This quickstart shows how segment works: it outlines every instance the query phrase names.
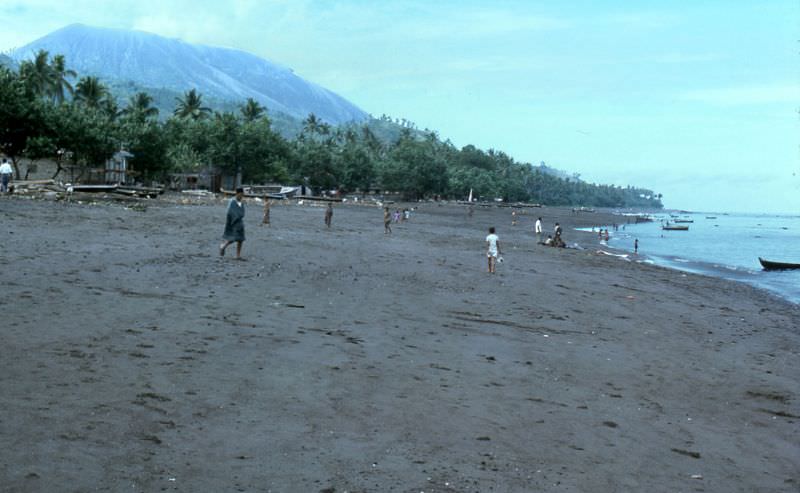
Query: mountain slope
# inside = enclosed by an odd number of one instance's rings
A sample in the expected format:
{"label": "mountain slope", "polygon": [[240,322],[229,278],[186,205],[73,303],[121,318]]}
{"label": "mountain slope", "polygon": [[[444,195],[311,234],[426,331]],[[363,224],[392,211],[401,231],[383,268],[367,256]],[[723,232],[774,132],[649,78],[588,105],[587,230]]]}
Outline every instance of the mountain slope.
{"label": "mountain slope", "polygon": [[216,99],[239,103],[251,96],[272,111],[282,112],[304,119],[310,112],[330,123],[336,124],[366,119],[366,113],[339,95],[301,78],[287,68],[243,51],[192,44],[139,31],[90,27],[79,24],[73,24],[49,34],[23,47],[10,52],[11,57],[18,61],[32,58],[40,48],[49,51],[51,55],[62,54],[66,57],[68,66],[82,75],[95,75],[110,82],[131,81],[141,86],[167,89],[183,92],[191,88]]}
{"label": "mountain slope", "polygon": [[16,63],[13,59],[6,55],[2,54],[0,54],[0,67],[5,67],[14,70],[16,70]]}

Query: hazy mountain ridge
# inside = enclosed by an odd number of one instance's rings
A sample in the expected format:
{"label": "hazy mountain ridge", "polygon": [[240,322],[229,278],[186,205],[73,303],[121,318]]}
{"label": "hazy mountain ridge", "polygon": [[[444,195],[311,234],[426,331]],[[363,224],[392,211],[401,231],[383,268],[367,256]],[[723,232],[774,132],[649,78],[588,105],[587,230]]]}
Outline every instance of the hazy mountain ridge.
{"label": "hazy mountain ridge", "polygon": [[[323,120],[336,125],[366,124],[378,139],[388,144],[397,141],[406,126],[401,120],[375,119],[338,95],[296,76],[291,69],[239,50],[190,44],[179,40],[139,31],[89,27],[79,24],[73,24],[49,34],[21,48],[10,51],[9,56],[0,54],[0,64],[16,69],[20,61],[33,58],[40,49],[47,50],[51,56],[61,54],[65,56],[68,68],[75,70],[79,77],[86,75],[98,76],[121,106],[125,106],[130,96],[142,91],[150,94],[162,120],[172,115],[177,100],[188,88],[197,88],[203,96],[204,105],[216,111],[236,113],[247,97],[252,97],[267,107],[274,129],[287,139],[294,139],[303,128],[302,120],[312,113]],[[542,164],[532,166],[545,174],[579,182],[579,174],[567,172]],[[411,133],[422,139],[427,131],[418,130],[411,124]]]}
{"label": "hazy mountain ridge", "polygon": [[6,67],[10,69],[15,70],[17,69],[17,65],[15,61],[10,57],[4,54],[0,54],[0,67]]}
{"label": "hazy mountain ridge", "polygon": [[66,58],[68,66],[82,75],[95,75],[110,83],[132,81],[138,86],[169,89],[181,93],[193,87],[210,98],[240,103],[249,97],[254,98],[273,112],[282,112],[298,118],[305,118],[310,112],[328,123],[338,124],[366,119],[366,113],[342,97],[294,74],[290,69],[251,54],[234,49],[195,45],[145,32],[92,27],[74,24],[49,34],[23,47],[10,52],[10,57],[17,61],[31,59],[38,50],[43,49],[53,54],[63,54]]}

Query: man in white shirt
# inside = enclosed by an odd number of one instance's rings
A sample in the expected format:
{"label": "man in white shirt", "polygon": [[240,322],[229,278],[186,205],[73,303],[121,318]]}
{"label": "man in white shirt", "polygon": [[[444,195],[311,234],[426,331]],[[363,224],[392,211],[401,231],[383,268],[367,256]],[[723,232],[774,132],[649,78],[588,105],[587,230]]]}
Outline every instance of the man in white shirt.
{"label": "man in white shirt", "polygon": [[11,166],[8,162],[6,158],[3,158],[2,163],[0,166],[0,192],[4,193],[8,192],[8,185],[13,173],[13,170]]}
{"label": "man in white shirt", "polygon": [[541,237],[543,232],[542,221],[541,217],[539,217],[536,222],[535,225],[535,232],[537,239],[537,244],[542,242]]}
{"label": "man in white shirt", "polygon": [[488,265],[488,272],[494,274],[497,258],[502,253],[500,249],[499,238],[495,233],[495,227],[489,227],[489,234],[486,238]]}

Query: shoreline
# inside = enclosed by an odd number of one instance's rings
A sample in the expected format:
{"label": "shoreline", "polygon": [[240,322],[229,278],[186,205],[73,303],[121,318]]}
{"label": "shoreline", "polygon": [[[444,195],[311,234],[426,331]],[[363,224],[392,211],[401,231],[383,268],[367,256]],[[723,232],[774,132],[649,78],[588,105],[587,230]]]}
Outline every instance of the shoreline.
{"label": "shoreline", "polygon": [[[0,301],[5,343],[0,349],[0,437],[7,446],[0,451],[0,480],[12,491],[92,490],[171,491],[565,491],[795,491],[800,481],[796,466],[800,452],[800,308],[746,284],[598,255],[595,250],[550,249],[535,244],[532,223],[540,214],[548,227],[559,220],[572,241],[585,242],[570,229],[589,220],[554,207],[522,215],[514,228],[508,210],[477,210],[472,218],[457,206],[422,202],[409,222],[392,224],[393,234],[384,235],[380,208],[336,206],[331,230],[323,226],[323,207],[282,204],[272,208],[272,227],[259,227],[261,206],[248,202],[243,263],[216,254],[226,211],[222,200],[198,205],[153,201],[111,207],[22,200],[0,200],[5,246],[0,252],[0,283],[7,289]],[[489,226],[497,227],[505,259],[494,276],[487,275],[484,239]]]}
{"label": "shoreline", "polygon": [[[627,255],[634,261],[648,263],[669,269],[690,274],[708,276],[729,281],[743,283],[755,288],[766,291],[792,304],[800,305],[800,293],[795,293],[791,291],[787,291],[785,286],[775,285],[762,280],[757,277],[764,274],[763,270],[750,268],[714,261],[700,260],[688,258],[675,254],[645,254],[641,253],[635,254],[629,249],[605,245],[604,248],[616,253]],[[579,232],[592,234],[584,229]],[[594,243],[599,246],[599,242]],[[637,258],[642,260],[633,260]]]}

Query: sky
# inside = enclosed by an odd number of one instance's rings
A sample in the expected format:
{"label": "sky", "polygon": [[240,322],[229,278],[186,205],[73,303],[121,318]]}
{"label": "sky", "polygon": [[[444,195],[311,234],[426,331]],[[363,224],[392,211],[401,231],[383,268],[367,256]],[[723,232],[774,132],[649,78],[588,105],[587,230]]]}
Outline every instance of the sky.
{"label": "sky", "polygon": [[502,150],[521,162],[540,163],[574,173],[591,182],[640,186],[663,194],[666,207],[703,211],[800,213],[800,0],[547,1],[399,0],[107,0],[0,0],[0,51],[20,47],[52,31],[75,22],[102,27],[137,29],[196,43],[241,49],[293,68],[297,74],[342,95],[376,117],[384,114],[413,121],[420,129],[429,128],[459,147],[470,144],[481,148]]}

